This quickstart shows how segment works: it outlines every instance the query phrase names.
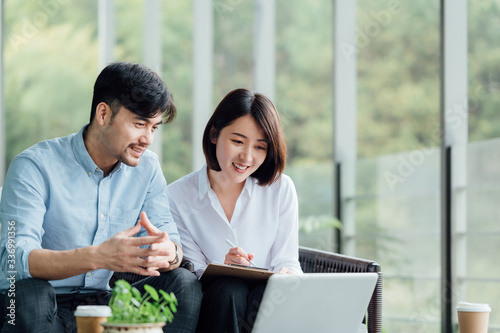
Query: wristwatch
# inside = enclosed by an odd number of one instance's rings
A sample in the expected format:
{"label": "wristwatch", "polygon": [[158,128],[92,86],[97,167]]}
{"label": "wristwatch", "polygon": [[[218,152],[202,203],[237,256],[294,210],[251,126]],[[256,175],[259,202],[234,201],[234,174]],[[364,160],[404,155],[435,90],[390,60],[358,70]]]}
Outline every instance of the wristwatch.
{"label": "wristwatch", "polygon": [[173,242],[175,247],[176,254],[175,258],[171,261],[169,261],[170,266],[171,265],[174,265],[178,263],[179,261],[179,252],[177,244]]}

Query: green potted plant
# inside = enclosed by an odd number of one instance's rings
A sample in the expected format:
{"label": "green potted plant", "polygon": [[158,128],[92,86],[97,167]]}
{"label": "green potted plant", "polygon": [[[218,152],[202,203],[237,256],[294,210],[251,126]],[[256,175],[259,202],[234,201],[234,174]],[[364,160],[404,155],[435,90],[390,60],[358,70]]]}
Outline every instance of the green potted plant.
{"label": "green potted plant", "polygon": [[140,291],[124,280],[118,280],[115,284],[109,304],[112,314],[107,323],[102,323],[105,333],[124,332],[130,333],[135,332],[162,332],[162,328],[168,322],[172,322],[178,301],[173,293],[167,293],[162,290],[158,290],[146,284],[144,285],[145,293],[141,295]]}

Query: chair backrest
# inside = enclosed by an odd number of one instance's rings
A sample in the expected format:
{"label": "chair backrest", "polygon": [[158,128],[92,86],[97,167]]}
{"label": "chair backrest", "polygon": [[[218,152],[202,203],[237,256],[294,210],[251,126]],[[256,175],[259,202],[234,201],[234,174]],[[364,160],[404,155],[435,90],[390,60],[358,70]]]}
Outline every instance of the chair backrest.
{"label": "chair backrest", "polygon": [[376,262],[369,260],[347,256],[325,251],[304,247],[299,247],[299,260],[302,268],[305,273],[360,273],[367,272],[371,273],[376,272],[379,277],[374,291],[367,310],[367,327],[369,333],[382,333],[382,274],[380,266]]}

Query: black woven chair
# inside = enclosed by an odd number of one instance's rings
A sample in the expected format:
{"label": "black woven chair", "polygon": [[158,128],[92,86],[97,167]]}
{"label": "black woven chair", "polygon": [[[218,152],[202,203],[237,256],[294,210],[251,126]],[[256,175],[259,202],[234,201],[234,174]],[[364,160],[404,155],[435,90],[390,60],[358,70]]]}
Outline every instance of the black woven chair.
{"label": "black woven chair", "polygon": [[379,277],[367,310],[367,328],[369,333],[382,333],[382,274],[380,266],[376,262],[359,258],[351,257],[330,252],[304,247],[300,247],[299,252],[299,260],[304,273],[377,273]]}

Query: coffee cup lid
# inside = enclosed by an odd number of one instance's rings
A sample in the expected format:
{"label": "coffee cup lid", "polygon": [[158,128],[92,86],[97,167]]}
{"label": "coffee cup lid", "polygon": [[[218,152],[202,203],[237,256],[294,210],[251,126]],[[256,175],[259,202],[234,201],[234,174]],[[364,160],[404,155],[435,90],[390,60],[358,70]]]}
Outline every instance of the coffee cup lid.
{"label": "coffee cup lid", "polygon": [[111,308],[107,306],[103,305],[79,305],[74,313],[75,316],[84,317],[107,317],[111,316]]}
{"label": "coffee cup lid", "polygon": [[456,309],[457,311],[470,312],[491,312],[491,309],[489,305],[490,304],[480,303],[459,302],[459,303]]}

